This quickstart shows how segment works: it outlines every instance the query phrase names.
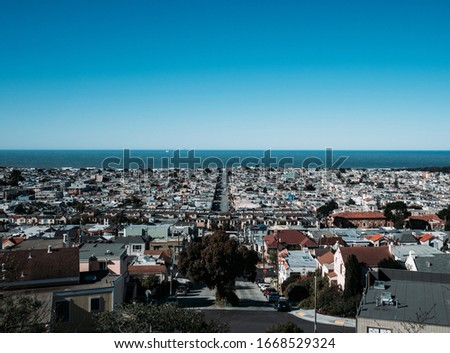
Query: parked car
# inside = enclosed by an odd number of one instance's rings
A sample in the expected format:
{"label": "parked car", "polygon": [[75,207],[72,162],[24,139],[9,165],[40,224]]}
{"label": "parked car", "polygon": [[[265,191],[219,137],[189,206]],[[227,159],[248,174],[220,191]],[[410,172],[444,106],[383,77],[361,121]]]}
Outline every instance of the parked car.
{"label": "parked car", "polygon": [[291,309],[290,304],[285,300],[278,300],[278,302],[275,302],[274,307],[277,311],[284,312],[289,312]]}
{"label": "parked car", "polygon": [[262,291],[263,291],[268,288],[270,287],[270,285],[265,283],[260,283],[262,284],[258,284],[258,285],[261,290]]}
{"label": "parked car", "polygon": [[271,293],[276,292],[276,289],[271,287],[268,287],[268,288],[263,291],[265,292],[263,292],[265,296],[267,296]]}
{"label": "parked car", "polygon": [[268,301],[269,303],[276,302],[277,302],[279,298],[279,294],[275,292],[271,292],[268,296]]}
{"label": "parked car", "polygon": [[187,295],[188,291],[188,290],[186,286],[179,286],[176,291],[176,295],[179,296],[183,296]]}

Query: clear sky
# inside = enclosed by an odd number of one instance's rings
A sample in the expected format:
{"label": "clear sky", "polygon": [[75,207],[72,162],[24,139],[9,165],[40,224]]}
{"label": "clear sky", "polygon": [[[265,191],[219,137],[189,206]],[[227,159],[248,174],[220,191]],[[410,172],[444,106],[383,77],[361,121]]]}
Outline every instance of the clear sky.
{"label": "clear sky", "polygon": [[450,149],[450,1],[380,1],[295,0],[291,1],[195,0],[47,1],[0,0],[0,149],[161,149],[184,148],[209,149],[321,149],[328,147],[339,149]]}

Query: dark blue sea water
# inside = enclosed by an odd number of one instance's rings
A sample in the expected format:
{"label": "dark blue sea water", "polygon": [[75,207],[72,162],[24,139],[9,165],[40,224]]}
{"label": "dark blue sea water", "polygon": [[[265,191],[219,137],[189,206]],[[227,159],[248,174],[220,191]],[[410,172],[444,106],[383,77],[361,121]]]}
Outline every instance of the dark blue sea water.
{"label": "dark blue sea water", "polygon": [[[145,167],[161,168],[168,165],[172,167],[213,167],[217,164],[228,166],[242,164],[250,166],[258,164],[268,166],[269,162],[274,168],[282,163],[287,167],[316,166],[322,167],[363,168],[410,168],[450,166],[450,151],[328,151],[324,150],[318,151],[266,151],[222,150],[218,151],[210,150],[183,151],[149,150],[131,150],[128,154],[122,150],[0,150],[0,166],[4,166],[24,168],[53,168],[72,167],[76,168],[91,167],[100,168],[106,165],[105,159],[111,167],[122,168],[124,159],[128,168]],[[346,159],[344,160],[339,161],[340,156]],[[176,158],[178,153],[180,158]]]}

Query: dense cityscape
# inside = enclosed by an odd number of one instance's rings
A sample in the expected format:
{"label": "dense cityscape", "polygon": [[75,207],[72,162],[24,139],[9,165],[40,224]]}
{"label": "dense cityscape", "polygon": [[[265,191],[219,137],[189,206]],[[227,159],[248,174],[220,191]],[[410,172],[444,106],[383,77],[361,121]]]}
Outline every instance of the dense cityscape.
{"label": "dense cityscape", "polygon": [[[4,298],[27,298],[41,309],[33,320],[14,324],[2,319],[1,326],[4,332],[43,330],[69,332],[116,331],[118,326],[108,326],[106,316],[129,311],[128,303],[140,303],[142,310],[180,310],[179,316],[188,315],[182,310],[189,310],[208,323],[206,331],[262,332],[279,329],[310,332],[321,330],[327,332],[450,332],[450,317],[445,300],[450,271],[450,255],[447,247],[450,211],[449,174],[440,172],[385,169],[327,169],[247,167],[219,168],[131,170],[87,168],[23,169],[2,167],[0,171],[0,235],[2,239],[0,290]],[[159,328],[154,322],[154,331],[189,330],[185,328],[173,328],[169,322]],[[218,275],[222,260],[226,263],[228,276]],[[141,330],[131,324],[123,333]],[[220,259],[213,252],[227,253],[228,258]],[[420,288],[432,289],[432,297]],[[207,321],[219,317],[221,322]]]}

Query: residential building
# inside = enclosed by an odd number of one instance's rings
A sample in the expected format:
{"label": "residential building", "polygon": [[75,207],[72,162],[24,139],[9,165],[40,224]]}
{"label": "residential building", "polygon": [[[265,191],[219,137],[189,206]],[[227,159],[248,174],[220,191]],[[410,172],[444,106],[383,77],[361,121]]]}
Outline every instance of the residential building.
{"label": "residential building", "polygon": [[447,296],[450,291],[450,274],[446,273],[439,276],[429,273],[422,273],[389,269],[381,269],[376,273],[370,273],[370,285],[366,290],[356,317],[356,333],[363,333],[450,333],[450,303]]}
{"label": "residential building", "polygon": [[351,255],[355,255],[359,262],[364,268],[364,273],[370,270],[378,270],[378,264],[383,260],[391,257],[388,247],[339,247],[334,256],[334,271],[337,276],[336,281],[338,286],[343,290],[345,289],[345,278],[346,272],[345,267],[348,259]]}
{"label": "residential building", "polygon": [[315,260],[308,251],[304,250],[290,250],[284,249],[278,253],[279,279],[280,285],[288,278],[292,275],[299,275],[304,276],[310,272],[315,272],[318,266],[317,262]]}
{"label": "residential building", "polygon": [[386,218],[382,212],[338,212],[340,213],[335,213],[330,216],[328,221],[330,225],[343,228],[377,228],[386,226],[390,225]]}

